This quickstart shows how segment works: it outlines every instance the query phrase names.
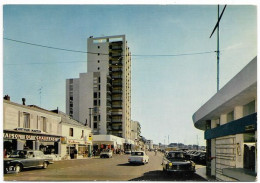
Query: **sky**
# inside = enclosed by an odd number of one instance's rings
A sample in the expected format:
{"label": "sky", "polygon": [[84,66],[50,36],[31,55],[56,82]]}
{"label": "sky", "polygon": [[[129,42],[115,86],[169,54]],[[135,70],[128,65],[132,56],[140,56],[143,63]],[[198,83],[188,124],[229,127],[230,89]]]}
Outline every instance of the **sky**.
{"label": "sky", "polygon": [[[131,119],[141,123],[141,135],[157,143],[180,142],[178,143],[205,145],[204,132],[195,128],[192,119],[192,115],[217,92],[216,75],[216,33],[209,39],[211,33],[217,21],[217,5],[161,5],[157,4],[153,5],[89,5],[3,5],[3,96],[8,94],[13,102],[22,104],[22,98],[26,98],[26,105],[36,105],[49,110],[58,108],[65,113],[65,80],[71,78],[78,78],[80,73],[87,72],[87,57],[86,53],[60,50],[20,43],[19,41],[51,47],[87,52],[87,38],[91,36],[98,37],[125,34],[132,56]],[[257,5],[228,5],[220,22],[220,89],[257,55]],[[225,7],[221,4],[220,11]]]}

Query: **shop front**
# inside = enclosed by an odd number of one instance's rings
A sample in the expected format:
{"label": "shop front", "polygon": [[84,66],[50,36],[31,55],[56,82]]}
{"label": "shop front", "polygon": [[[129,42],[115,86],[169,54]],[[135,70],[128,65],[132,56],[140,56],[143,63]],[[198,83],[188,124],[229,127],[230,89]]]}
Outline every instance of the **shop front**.
{"label": "shop front", "polygon": [[68,139],[66,145],[66,156],[70,158],[68,159],[80,159],[88,157],[90,157],[91,151],[92,147],[91,149],[92,144],[87,142],[83,140],[74,140]]}
{"label": "shop front", "polygon": [[23,129],[19,129],[21,130],[4,130],[4,151],[6,156],[17,150],[27,150],[25,149],[32,150],[40,150],[44,152],[44,154],[49,155],[53,154],[59,155],[60,153],[60,140],[61,136],[43,134],[30,131],[23,131]]}

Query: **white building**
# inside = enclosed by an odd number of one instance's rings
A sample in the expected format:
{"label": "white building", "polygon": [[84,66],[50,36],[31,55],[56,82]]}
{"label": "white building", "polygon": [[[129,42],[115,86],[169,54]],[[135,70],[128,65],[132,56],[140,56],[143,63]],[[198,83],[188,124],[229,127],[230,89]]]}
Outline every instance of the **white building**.
{"label": "white building", "polygon": [[79,78],[71,79],[67,79],[66,84],[66,113],[75,119],[92,128],[94,134],[112,135],[125,138],[126,141],[131,139],[131,125],[130,121],[131,117],[131,55],[124,35],[117,36],[113,36],[95,38],[91,37],[88,40],[88,52],[87,56],[88,62],[87,69],[87,73],[82,73]]}
{"label": "white building", "polygon": [[4,148],[8,154],[16,150],[30,149],[35,150],[40,150],[55,160],[66,159],[70,159],[70,156],[77,150],[78,158],[88,157],[90,155],[92,143],[92,136],[91,129],[72,119],[67,115],[65,113],[49,111],[33,105],[18,104],[10,101],[10,96],[5,96],[3,103],[3,110],[4,144]]}
{"label": "white building", "polygon": [[153,140],[146,140],[146,143],[144,144],[146,144],[148,149],[153,149]]}
{"label": "white building", "polygon": [[[92,153],[92,132],[90,128],[77,121],[73,119],[69,116],[62,112],[58,110],[53,110],[52,112],[57,114],[61,117],[61,121],[60,123],[61,125],[59,130],[62,136],[61,141],[61,158],[64,159],[79,159],[87,157],[90,157]],[[77,153],[76,155],[78,156],[75,156],[75,149]]]}
{"label": "white building", "polygon": [[257,152],[256,148],[257,136],[257,58],[255,58],[245,67],[221,89],[209,100],[202,106],[201,106],[193,116],[194,126],[197,128],[205,131],[205,138],[207,141],[207,145],[206,149],[208,158],[207,159],[207,174],[216,177],[217,180],[224,181],[255,181],[255,177],[257,172]]}
{"label": "white building", "polygon": [[137,121],[133,121],[132,119],[131,124],[131,131],[132,135],[131,133],[131,138],[133,141],[137,141],[141,139],[141,126],[139,122]]}
{"label": "white building", "polygon": [[10,101],[10,96],[5,96],[3,103],[3,119],[4,141],[4,148],[8,154],[16,150],[30,149],[35,150],[42,150],[46,154],[53,154],[59,156],[61,155],[61,142],[60,142],[62,135],[60,130],[61,126],[61,117],[49,111],[43,109],[36,106],[26,106],[24,100],[24,105],[18,104]]}

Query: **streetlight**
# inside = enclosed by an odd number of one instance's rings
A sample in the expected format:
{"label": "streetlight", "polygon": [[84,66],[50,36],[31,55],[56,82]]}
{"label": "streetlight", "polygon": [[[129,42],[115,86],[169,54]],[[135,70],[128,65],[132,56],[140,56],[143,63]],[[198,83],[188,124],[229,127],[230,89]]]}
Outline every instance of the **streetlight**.
{"label": "streetlight", "polygon": [[89,108],[89,126],[91,129],[91,120],[92,110],[95,108]]}

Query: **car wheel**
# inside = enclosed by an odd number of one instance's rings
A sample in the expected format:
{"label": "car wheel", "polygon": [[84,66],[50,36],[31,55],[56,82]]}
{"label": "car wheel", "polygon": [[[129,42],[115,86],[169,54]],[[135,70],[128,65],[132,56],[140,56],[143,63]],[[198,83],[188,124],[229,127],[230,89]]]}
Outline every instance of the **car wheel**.
{"label": "car wheel", "polygon": [[23,167],[19,164],[18,163],[15,167],[15,172],[17,173],[21,172],[22,168]]}
{"label": "car wheel", "polygon": [[43,162],[43,167],[41,168],[46,169],[48,167],[48,163],[47,162]]}

